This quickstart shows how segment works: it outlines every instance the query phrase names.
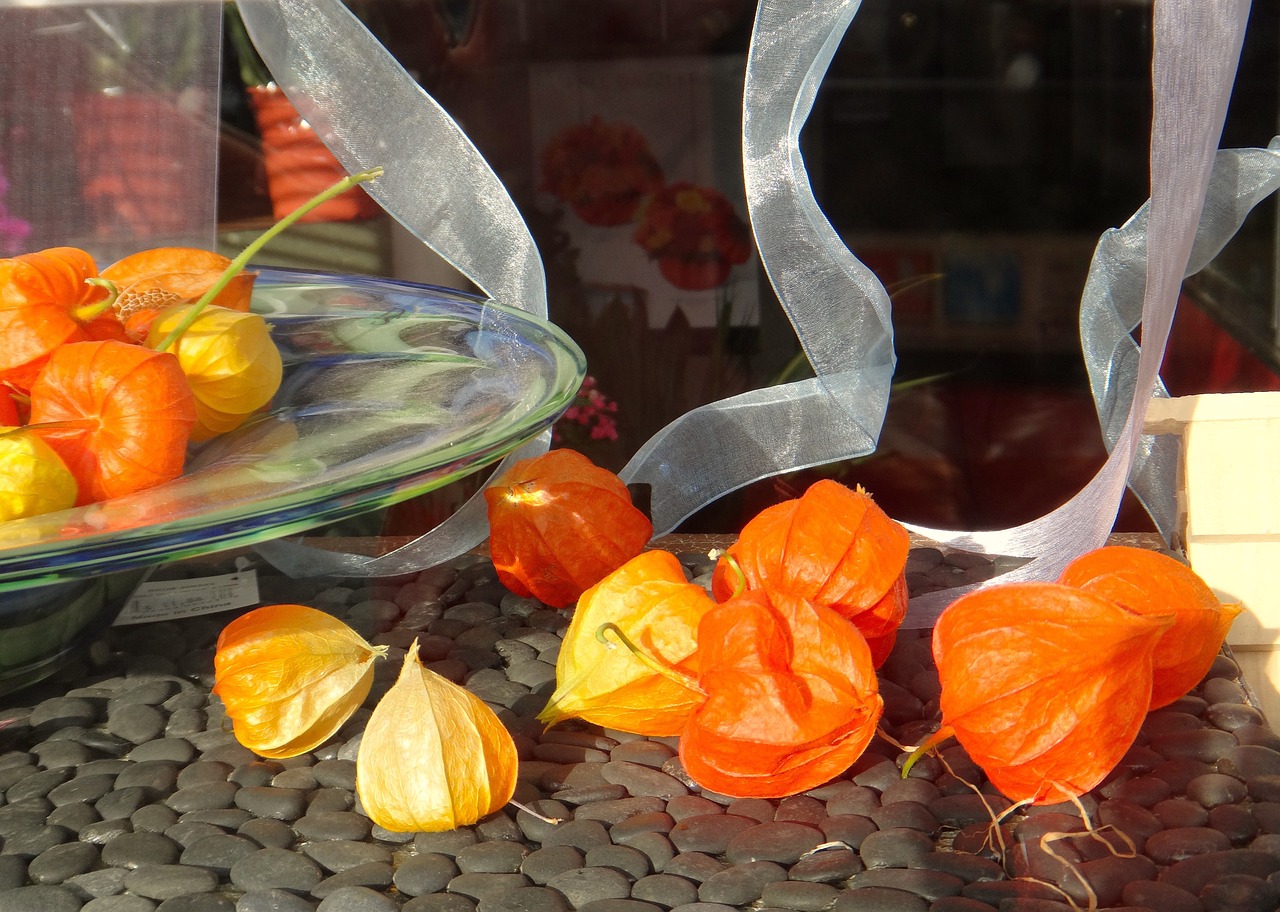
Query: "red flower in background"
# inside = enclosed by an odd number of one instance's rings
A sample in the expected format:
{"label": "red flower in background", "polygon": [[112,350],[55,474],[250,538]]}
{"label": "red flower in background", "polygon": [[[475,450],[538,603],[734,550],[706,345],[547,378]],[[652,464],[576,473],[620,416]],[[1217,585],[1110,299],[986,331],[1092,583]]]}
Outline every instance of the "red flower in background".
{"label": "red flower in background", "polygon": [[596,226],[615,226],[630,222],[646,196],[659,190],[663,183],[663,172],[642,133],[626,123],[607,123],[594,116],[589,122],[569,126],[554,136],[543,149],[540,162],[541,172],[540,190],[551,193],[569,205],[584,222]]}
{"label": "red flower in background", "polygon": [[678,182],[664,188],[649,198],[641,211],[634,238],[658,264],[662,275],[676,287],[691,291],[708,290],[721,284],[727,279],[732,265],[746,262],[751,250],[750,231],[726,197],[713,188]]}

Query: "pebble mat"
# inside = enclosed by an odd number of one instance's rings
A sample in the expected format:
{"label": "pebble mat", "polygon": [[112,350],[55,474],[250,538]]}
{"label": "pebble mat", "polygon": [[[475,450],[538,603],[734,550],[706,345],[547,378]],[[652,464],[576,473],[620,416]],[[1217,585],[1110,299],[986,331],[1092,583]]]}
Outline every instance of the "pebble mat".
{"label": "pebble mat", "polygon": [[[780,800],[734,799],[701,791],[683,776],[674,742],[567,724],[544,732],[534,719],[554,684],[554,665],[567,615],[503,590],[486,560],[470,555],[407,579],[349,582],[261,579],[263,602],[304,602],[341,616],[374,642],[391,646],[368,703],[331,743],[295,760],[259,760],[233,740],[219,701],[211,696],[213,642],[229,614],[114,629],[73,669],[0,703],[0,912],[568,912],[726,912],[733,909],[856,912],[1057,912],[1090,908],[1159,912],[1272,912],[1280,903],[1280,741],[1255,709],[1230,657],[1224,654],[1195,692],[1148,718],[1136,743],[1112,777],[1082,801],[1093,832],[1072,804],[1014,813],[995,832],[986,807],[1004,808],[1001,797],[976,793],[983,776],[957,746],[921,760],[903,780],[900,751],[879,737],[846,775],[807,793]],[[370,824],[354,797],[354,762],[364,721],[415,637],[431,667],[485,699],[512,729],[522,758],[516,799],[564,822],[552,824],[510,807],[474,826],[443,833],[392,834]],[[888,732],[902,744],[914,743],[935,726],[938,685],[925,632],[905,632],[881,674]],[[908,570],[913,592],[991,573],[991,563],[926,547],[913,549]],[[691,578],[708,579],[707,557],[681,554]]]}

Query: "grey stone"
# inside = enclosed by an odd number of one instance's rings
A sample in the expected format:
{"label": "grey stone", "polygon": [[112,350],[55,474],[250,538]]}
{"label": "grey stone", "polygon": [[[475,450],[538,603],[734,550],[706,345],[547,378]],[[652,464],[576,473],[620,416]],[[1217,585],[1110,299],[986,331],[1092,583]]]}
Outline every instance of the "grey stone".
{"label": "grey stone", "polygon": [[419,896],[442,891],[459,872],[451,857],[437,853],[425,853],[412,856],[402,861],[396,868],[393,875],[393,882],[398,890],[408,896]]}
{"label": "grey stone", "polygon": [[0,893],[0,912],[80,912],[83,902],[75,892],[65,886],[57,885],[26,885]]}
{"label": "grey stone", "polygon": [[315,902],[283,889],[268,889],[244,892],[236,902],[235,912],[315,912]]}
{"label": "grey stone", "polygon": [[33,882],[41,884],[60,884],[75,876],[89,872],[99,861],[99,849],[96,845],[79,842],[71,842],[52,847],[31,860],[28,865],[28,875]]}
{"label": "grey stone", "polygon": [[255,842],[241,835],[219,833],[206,836],[192,842],[181,851],[180,862],[185,865],[205,867],[226,877],[235,863],[241,859],[257,851],[259,847]]}
{"label": "grey stone", "polygon": [[324,878],[319,866],[305,855],[278,848],[264,848],[235,862],[229,873],[232,884],[245,891],[264,890],[275,888],[307,893]]}
{"label": "grey stone", "polygon": [[216,874],[204,869],[172,864],[147,864],[133,869],[126,878],[125,885],[128,891],[144,897],[163,901],[175,897],[189,894],[211,892],[217,888],[218,880]]}

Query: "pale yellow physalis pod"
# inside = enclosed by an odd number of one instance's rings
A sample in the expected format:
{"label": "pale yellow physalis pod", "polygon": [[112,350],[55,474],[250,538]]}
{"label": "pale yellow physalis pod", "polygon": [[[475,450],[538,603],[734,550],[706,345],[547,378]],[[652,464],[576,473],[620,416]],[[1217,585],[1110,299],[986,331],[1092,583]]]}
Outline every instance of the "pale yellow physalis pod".
{"label": "pale yellow physalis pod", "polygon": [[372,686],[375,660],[385,655],[386,646],[373,647],[346,624],[324,612],[301,605],[272,605],[252,610],[229,624],[219,637],[215,657],[215,694],[222,699],[238,742],[256,753],[268,758],[287,758],[313,750],[333,735],[366,698]]}
{"label": "pale yellow physalis pod", "polygon": [[356,792],[371,821],[392,832],[442,831],[471,824],[507,805],[515,790],[518,760],[514,740],[492,710],[481,699],[421,665],[416,641],[409,650],[396,683],[377,704],[366,726],[357,759]]}
{"label": "pale yellow physalis pod", "polygon": [[[205,308],[171,347],[186,375],[198,402],[218,412],[245,415],[251,414],[268,403],[279,388],[283,371],[281,355],[270,335],[269,327],[261,316],[214,306]],[[159,344],[180,324],[195,305],[185,304],[171,306],[160,313],[152,323],[147,338],[148,348]]]}
{"label": "pale yellow physalis pod", "polygon": [[77,483],[62,459],[33,432],[21,429],[0,427],[0,521],[19,519],[70,508],[75,504],[77,497]]}

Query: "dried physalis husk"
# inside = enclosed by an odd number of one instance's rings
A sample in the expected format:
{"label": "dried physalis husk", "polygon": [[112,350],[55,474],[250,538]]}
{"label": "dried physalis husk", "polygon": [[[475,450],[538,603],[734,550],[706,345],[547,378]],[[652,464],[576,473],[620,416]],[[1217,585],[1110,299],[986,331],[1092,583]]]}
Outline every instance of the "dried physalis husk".
{"label": "dried physalis husk", "polygon": [[350,627],[322,611],[299,605],[270,605],[251,611],[229,624],[220,635],[215,656],[215,693],[222,699],[238,742],[263,757],[290,758],[311,750],[331,737],[363,702],[372,685],[374,660],[386,654],[386,647],[372,647]]}
{"label": "dried physalis husk", "polygon": [[379,702],[366,725],[357,759],[357,794],[368,817],[382,828],[394,832],[440,831],[471,824],[507,805],[514,793],[518,761],[514,741],[492,710],[481,699],[421,665],[416,640],[409,650],[396,683]]}

